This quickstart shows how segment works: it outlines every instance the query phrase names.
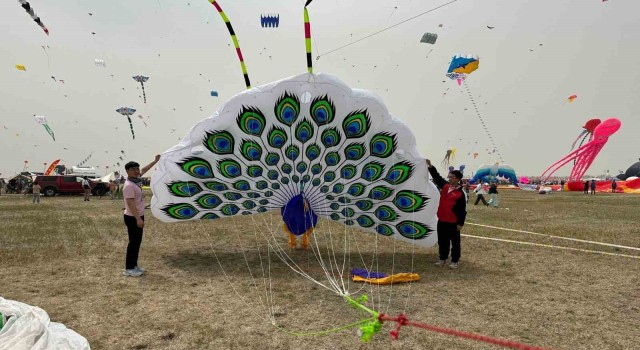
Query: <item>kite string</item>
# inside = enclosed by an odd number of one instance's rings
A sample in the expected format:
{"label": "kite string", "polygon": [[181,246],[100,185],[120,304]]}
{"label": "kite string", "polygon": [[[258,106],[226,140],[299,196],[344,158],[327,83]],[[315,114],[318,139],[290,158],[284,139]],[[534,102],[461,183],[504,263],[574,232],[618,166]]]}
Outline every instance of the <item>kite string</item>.
{"label": "kite string", "polygon": [[394,317],[382,314],[378,317],[379,322],[388,321],[396,322],[397,327],[389,333],[394,340],[397,340],[399,336],[399,332],[402,326],[412,326],[418,328],[424,329],[443,334],[451,335],[457,337],[474,340],[509,348],[525,350],[544,350],[544,348],[529,345],[514,341],[487,336],[479,334],[461,331],[453,329],[435,326],[419,322],[411,321],[404,314]]}
{"label": "kite string", "polygon": [[458,1],[459,0],[453,0],[449,2],[444,4],[443,4],[431,9],[405,20],[390,26],[359,39],[356,40],[349,43],[327,52],[317,57],[325,56],[329,54],[337,51],[349,46],[377,35],[383,32],[405,23],[413,20],[419,17],[434,11],[449,5]]}
{"label": "kite string", "polygon": [[489,138],[494,149],[494,150],[498,152],[498,155],[502,163],[503,161],[504,164],[504,159],[500,151],[496,145],[492,135],[487,127],[485,122],[482,116],[479,111],[472,94],[466,81],[464,81],[464,85],[475,111],[477,116],[479,119],[485,132]]}

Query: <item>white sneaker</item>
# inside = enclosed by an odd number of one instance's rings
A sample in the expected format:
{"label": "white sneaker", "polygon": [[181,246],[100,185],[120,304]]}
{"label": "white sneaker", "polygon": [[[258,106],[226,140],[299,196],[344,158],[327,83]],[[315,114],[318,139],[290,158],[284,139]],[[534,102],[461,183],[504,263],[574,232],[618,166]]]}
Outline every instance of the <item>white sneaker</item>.
{"label": "white sneaker", "polygon": [[123,273],[124,276],[137,277],[141,276],[143,273],[140,271],[135,269],[135,268],[133,269],[126,269]]}
{"label": "white sneaker", "polygon": [[446,264],[446,260],[439,260],[435,263],[433,264],[436,266],[444,266],[442,265]]}
{"label": "white sneaker", "polygon": [[456,269],[460,266],[459,265],[457,262],[453,263],[455,262],[451,262],[449,265],[450,268],[452,269]]}
{"label": "white sneaker", "polygon": [[133,269],[136,270],[144,274],[146,271],[145,269],[138,266],[137,266]]}

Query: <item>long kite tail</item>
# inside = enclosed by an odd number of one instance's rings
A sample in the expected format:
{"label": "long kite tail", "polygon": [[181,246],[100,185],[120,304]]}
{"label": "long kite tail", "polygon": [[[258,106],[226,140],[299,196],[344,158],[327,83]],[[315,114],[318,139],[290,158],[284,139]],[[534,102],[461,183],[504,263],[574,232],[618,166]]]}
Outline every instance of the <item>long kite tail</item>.
{"label": "long kite tail", "polygon": [[487,127],[483,118],[479,111],[472,94],[469,88],[467,83],[465,81],[465,87],[469,97],[471,101],[477,116],[479,119],[485,132],[489,138],[493,147],[497,152],[501,162],[504,162],[504,159],[500,151],[496,145],[492,135]]}
{"label": "long kite tail", "polygon": [[53,131],[47,124],[43,124],[44,127],[47,132],[53,139],[55,142],[55,136]]}
{"label": "long kite tail", "polygon": [[133,127],[131,118],[129,117],[131,116],[127,116],[130,127],[131,132],[134,140],[135,140],[135,136]]}
{"label": "long kite tail", "polygon": [[309,17],[307,7],[313,0],[307,0],[305,4],[304,11],[304,20],[305,36],[306,56],[308,72],[312,74],[313,73],[312,58],[311,32]]}
{"label": "long kite tail", "polygon": [[249,78],[239,44],[232,26],[229,20],[225,14],[222,9],[216,1],[217,0],[209,0],[210,3],[216,8],[226,25],[235,47],[241,66],[244,77],[245,83],[248,90],[251,86]]}
{"label": "long kite tail", "polygon": [[142,81],[141,83],[143,95],[143,100],[146,105],[146,96],[145,91],[144,84]]}

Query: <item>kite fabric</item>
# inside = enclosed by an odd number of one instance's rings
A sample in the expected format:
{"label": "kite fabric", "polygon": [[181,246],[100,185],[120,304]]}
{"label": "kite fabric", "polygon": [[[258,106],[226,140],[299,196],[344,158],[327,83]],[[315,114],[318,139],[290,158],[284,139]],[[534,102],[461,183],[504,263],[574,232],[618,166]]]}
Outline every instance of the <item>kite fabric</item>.
{"label": "kite fabric", "polygon": [[0,349],[45,349],[68,350],[90,350],[90,345],[86,338],[74,331],[68,328],[63,323],[52,322],[47,312],[38,307],[0,297],[0,318],[4,319],[0,321]]}
{"label": "kite fabric", "polygon": [[100,59],[95,59],[95,66],[100,67],[106,68],[106,62],[104,60]]}
{"label": "kite fabric", "polygon": [[516,175],[515,170],[510,166],[506,164],[500,163],[494,163],[496,164],[488,165],[482,164],[477,170],[473,178],[469,180],[470,183],[481,182],[486,182],[498,180],[507,180],[514,184],[518,184],[518,179]]}
{"label": "kite fabric", "polygon": [[213,89],[210,93],[212,97],[218,97],[218,92],[214,90]]}
{"label": "kite fabric", "polygon": [[453,56],[449,67],[446,76],[452,80],[456,80],[459,85],[465,80],[467,76],[479,68],[479,60],[478,56],[469,54],[465,55],[458,54]]}
{"label": "kite fabric", "polygon": [[437,34],[433,33],[425,33],[422,37],[420,42],[423,43],[431,44],[435,44],[437,40],[438,36]]}
{"label": "kite fabric", "polygon": [[149,80],[149,77],[138,75],[132,77],[133,79],[141,84],[143,95],[143,100],[146,105],[146,96],[144,84],[146,82]]}
{"label": "kite fabric", "polygon": [[332,75],[305,73],[243,92],[229,99],[218,112],[196,124],[180,143],[163,153],[151,183],[153,194],[151,208],[154,216],[165,222],[178,222],[196,219],[208,219],[279,211],[288,230],[295,233],[315,228],[316,218],[335,221],[379,235],[387,236],[425,247],[432,247],[437,241],[436,227],[439,192],[430,181],[426,164],[417,149],[415,137],[407,126],[390,115],[380,98],[367,90],[352,89]]}
{"label": "kite fabric", "polygon": [[17,70],[26,71],[26,67],[25,66],[20,64],[16,64],[15,67]]}
{"label": "kite fabric", "polygon": [[31,17],[43,30],[49,36],[49,32],[47,28],[42,22],[40,18],[36,15],[34,11],[26,0],[18,0],[18,1],[21,5]]}
{"label": "kite fabric", "polygon": [[352,275],[352,281],[357,282],[363,282],[371,284],[381,285],[385,285],[397,283],[409,282],[420,281],[420,276],[416,273],[399,273],[380,278],[366,278],[356,275]]}
{"label": "kite fabric", "polygon": [[34,120],[39,124],[43,125],[44,128],[47,132],[52,138],[55,142],[55,136],[53,131],[48,124],[46,117],[42,116],[34,116]]}
{"label": "kite fabric", "polygon": [[51,175],[61,160],[59,159],[58,159],[51,163],[51,164],[47,169],[44,174],[45,175]]}
{"label": "kite fabric", "polygon": [[369,279],[373,278],[377,279],[378,278],[383,278],[388,276],[387,274],[379,272],[373,271],[369,271],[365,269],[361,268],[353,268],[351,271],[351,275],[354,276],[359,276],[363,278]]}
{"label": "kite fabric", "polygon": [[569,175],[568,182],[579,181],[589,168],[601,150],[607,142],[609,137],[618,131],[621,126],[620,120],[616,118],[609,118],[600,123],[594,128],[591,140],[582,146],[574,150],[545,170],[541,176],[545,181],[563,166],[573,160],[575,160],[574,165]]}
{"label": "kite fabric", "polygon": [[272,28],[270,27],[277,28],[279,25],[279,15],[261,15],[260,19],[261,21],[261,26],[264,28]]}
{"label": "kite fabric", "polygon": [[130,127],[131,132],[132,136],[135,141],[135,134],[133,128],[132,121],[130,117],[132,115],[136,112],[136,110],[132,108],[128,107],[121,107],[117,109],[116,108],[116,112],[122,115],[127,117]]}

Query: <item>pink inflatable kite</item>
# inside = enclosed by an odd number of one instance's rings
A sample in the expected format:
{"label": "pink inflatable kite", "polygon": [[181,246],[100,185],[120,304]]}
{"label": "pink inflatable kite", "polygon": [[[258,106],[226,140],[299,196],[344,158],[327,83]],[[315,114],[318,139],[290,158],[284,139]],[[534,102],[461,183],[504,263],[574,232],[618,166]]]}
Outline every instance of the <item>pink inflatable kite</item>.
{"label": "pink inflatable kite", "polygon": [[593,162],[600,151],[607,142],[609,137],[619,130],[621,126],[620,120],[613,118],[609,118],[595,127],[593,131],[593,137],[589,142],[573,151],[563,158],[546,169],[541,176],[545,180],[555,173],[559,169],[570,161],[575,159],[575,163],[568,180],[570,182],[580,180]]}

